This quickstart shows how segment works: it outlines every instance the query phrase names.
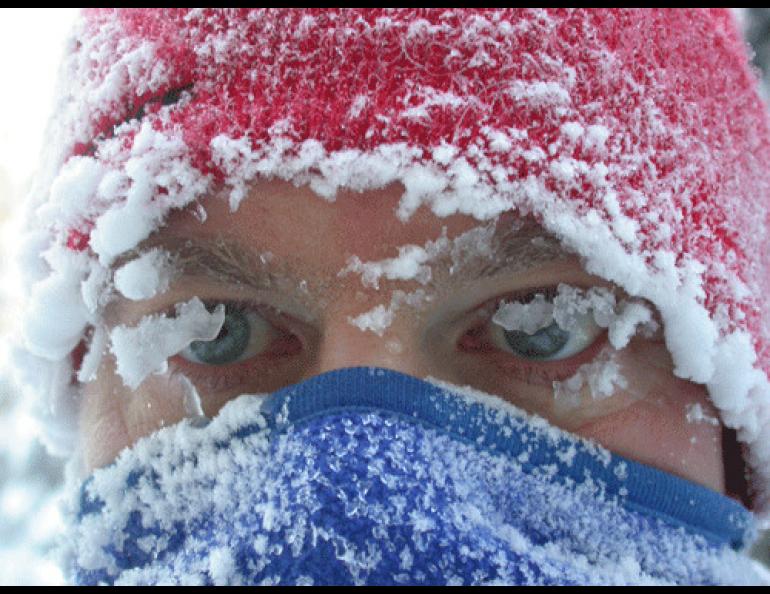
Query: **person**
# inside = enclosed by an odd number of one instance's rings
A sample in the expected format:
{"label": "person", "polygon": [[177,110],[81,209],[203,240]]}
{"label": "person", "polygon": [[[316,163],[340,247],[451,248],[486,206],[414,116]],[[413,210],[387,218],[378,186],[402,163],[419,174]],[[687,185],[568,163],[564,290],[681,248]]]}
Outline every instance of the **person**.
{"label": "person", "polygon": [[767,515],[770,487],[770,414],[767,245],[770,127],[731,14],[721,10],[421,9],[86,9],[68,47],[46,161],[30,203],[23,266],[29,293],[17,366],[31,392],[42,396],[50,446],[69,456],[73,496],[66,565],[78,583],[482,584],[763,583],[767,578],[744,553]]}

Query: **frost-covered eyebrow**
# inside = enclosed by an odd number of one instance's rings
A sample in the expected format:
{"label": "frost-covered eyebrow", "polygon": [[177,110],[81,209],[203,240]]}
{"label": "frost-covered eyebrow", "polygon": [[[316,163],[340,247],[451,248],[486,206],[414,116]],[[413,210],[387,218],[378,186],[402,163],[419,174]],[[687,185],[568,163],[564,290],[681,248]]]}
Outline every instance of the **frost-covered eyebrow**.
{"label": "frost-covered eyebrow", "polygon": [[[236,285],[246,285],[253,289],[262,290],[270,288],[276,280],[276,274],[271,265],[272,255],[268,252],[261,253],[244,247],[238,242],[222,237],[214,239],[205,239],[168,236],[155,241],[147,242],[142,246],[142,251],[152,248],[160,248],[169,254],[174,266],[179,273],[191,276],[203,276],[213,278],[221,282]],[[134,253],[128,257],[123,257],[121,261],[135,257],[138,253]]]}
{"label": "frost-covered eyebrow", "polygon": [[[310,323],[320,318],[320,305],[325,299],[325,285],[304,278],[268,251],[262,252],[226,237],[206,238],[165,235],[145,241],[139,248],[121,255],[113,265],[114,270],[151,250],[157,249],[166,253],[174,271],[168,293],[179,299],[199,291],[203,294],[215,292],[209,295],[212,299],[225,300],[236,295],[226,295],[227,287],[246,290],[244,297],[253,292],[261,292],[272,297],[264,296],[266,304],[295,315],[299,319]],[[147,313],[145,301],[118,298],[107,305],[104,318],[108,325],[114,325]]]}
{"label": "frost-covered eyebrow", "polygon": [[562,247],[558,239],[548,233],[534,221],[526,220],[524,222],[501,219],[490,233],[489,240],[476,242],[471,234],[466,237],[459,236],[454,240],[451,252],[438,259],[433,268],[433,278],[436,285],[446,289],[464,283],[472,283],[505,274],[514,275],[546,266],[551,263],[573,259],[577,262],[576,256]]}
{"label": "frost-covered eyebrow", "polygon": [[481,264],[472,276],[472,280],[492,277],[503,271],[512,272],[531,269],[549,262],[562,260],[575,256],[562,247],[560,242],[553,236],[544,231],[540,226],[533,222],[524,224],[520,227],[498,226],[493,239],[493,249],[494,257]]}
{"label": "frost-covered eyebrow", "polygon": [[[505,273],[512,274],[573,256],[560,245],[558,240],[544,231],[542,227],[533,221],[510,221],[502,218],[492,228],[486,227],[488,240],[478,242],[472,233],[483,230],[483,225],[450,241],[452,248],[426,263],[434,268],[433,284],[442,285],[448,282],[472,282]],[[141,249],[126,255],[116,263],[116,267],[151,248],[160,248],[169,253],[176,268],[183,275],[208,277],[227,284],[242,285],[259,291],[278,287],[291,290],[303,285],[303,295],[307,296],[307,290],[326,290],[335,279],[330,279],[323,287],[317,286],[319,281],[311,281],[268,252],[261,252],[227,237],[208,239],[173,236],[166,236],[144,243]]]}

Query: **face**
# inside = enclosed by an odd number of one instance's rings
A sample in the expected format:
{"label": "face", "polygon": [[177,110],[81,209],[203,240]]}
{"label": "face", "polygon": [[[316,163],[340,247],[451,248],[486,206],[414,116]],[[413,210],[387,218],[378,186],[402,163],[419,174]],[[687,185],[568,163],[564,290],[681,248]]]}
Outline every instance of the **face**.
{"label": "face", "polygon": [[[568,330],[541,328],[537,345],[531,332],[511,331],[492,320],[505,304],[551,302],[559,285],[613,292],[618,300],[625,298],[621,290],[583,270],[578,258],[566,252],[534,223],[507,213],[486,223],[462,215],[440,218],[422,208],[404,223],[395,215],[402,189],[398,186],[364,193],[340,193],[334,203],[319,198],[309,189],[281,182],[258,183],[233,215],[225,199],[212,196],[205,203],[205,221],[194,210],[174,213],[160,238],[148,240],[143,249],[161,248],[171,254],[177,273],[166,292],[138,302],[120,297],[108,304],[104,318],[106,329],[137,324],[146,317],[174,311],[174,305],[197,297],[210,308],[225,304],[225,325],[215,341],[195,342],[168,360],[168,372],[148,376],[135,390],[125,386],[111,354],[103,358],[95,379],[85,386],[80,422],[82,455],[86,472],[110,463],[120,451],[143,436],[190,415],[187,381],[199,392],[203,412],[210,418],[229,400],[241,394],[267,393],[330,370],[355,366],[376,366],[471,387],[493,394],[568,431],[595,440],[616,453],[724,492],[721,428],[703,387],[676,378],[660,331],[635,334],[624,348],[615,349],[606,330],[589,319]],[[617,370],[609,389],[597,388],[593,379]],[[576,387],[574,377],[592,372],[593,378]],[[572,386],[569,397],[563,397],[564,386]],[[703,414],[693,420],[698,405]]]}

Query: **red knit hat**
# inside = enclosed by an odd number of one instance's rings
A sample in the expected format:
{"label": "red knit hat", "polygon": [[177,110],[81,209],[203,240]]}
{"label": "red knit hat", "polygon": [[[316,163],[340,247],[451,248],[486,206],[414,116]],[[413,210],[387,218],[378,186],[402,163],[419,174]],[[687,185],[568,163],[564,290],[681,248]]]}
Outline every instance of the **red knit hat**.
{"label": "red knit hat", "polygon": [[329,198],[340,188],[366,190],[401,181],[405,189],[398,213],[404,219],[425,203],[440,217],[459,212],[487,220],[509,209],[531,215],[584,259],[585,268],[658,307],[677,375],[706,385],[725,422],[749,446],[758,510],[770,508],[770,238],[770,130],[742,40],[727,10],[418,9],[125,9],[86,11],[68,50],[46,174],[35,192],[28,253],[45,255],[47,265],[30,279],[32,297],[26,320],[26,349],[52,371],[47,389],[59,400],[71,390],[72,352],[99,315],[101,293],[109,288],[110,263],[159,228],[170,209],[188,206],[216,186],[227,187],[234,210],[253,179],[278,178],[302,184]]}

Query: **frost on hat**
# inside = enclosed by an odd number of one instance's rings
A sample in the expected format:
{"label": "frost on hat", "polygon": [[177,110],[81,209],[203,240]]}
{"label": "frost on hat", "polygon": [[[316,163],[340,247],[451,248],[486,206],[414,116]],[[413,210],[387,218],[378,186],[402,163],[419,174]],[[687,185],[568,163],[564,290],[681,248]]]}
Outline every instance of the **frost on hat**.
{"label": "frost on hat", "polygon": [[111,264],[161,226],[170,210],[191,205],[214,189],[224,188],[234,211],[254,179],[276,178],[310,186],[328,200],[340,189],[368,190],[399,181],[405,189],[397,214],[404,220],[423,204],[440,216],[463,212],[484,221],[510,209],[532,216],[583,258],[586,269],[655,304],[660,313],[678,376],[706,385],[724,420],[749,447],[758,510],[770,509],[770,250],[768,244],[770,131],[741,38],[728,12],[716,10],[353,9],[134,10],[85,11],[68,48],[45,167],[33,192],[26,246],[29,295],[24,334],[30,383],[49,394],[47,414],[64,428],[76,403],[72,351],[82,342],[112,289]]}

